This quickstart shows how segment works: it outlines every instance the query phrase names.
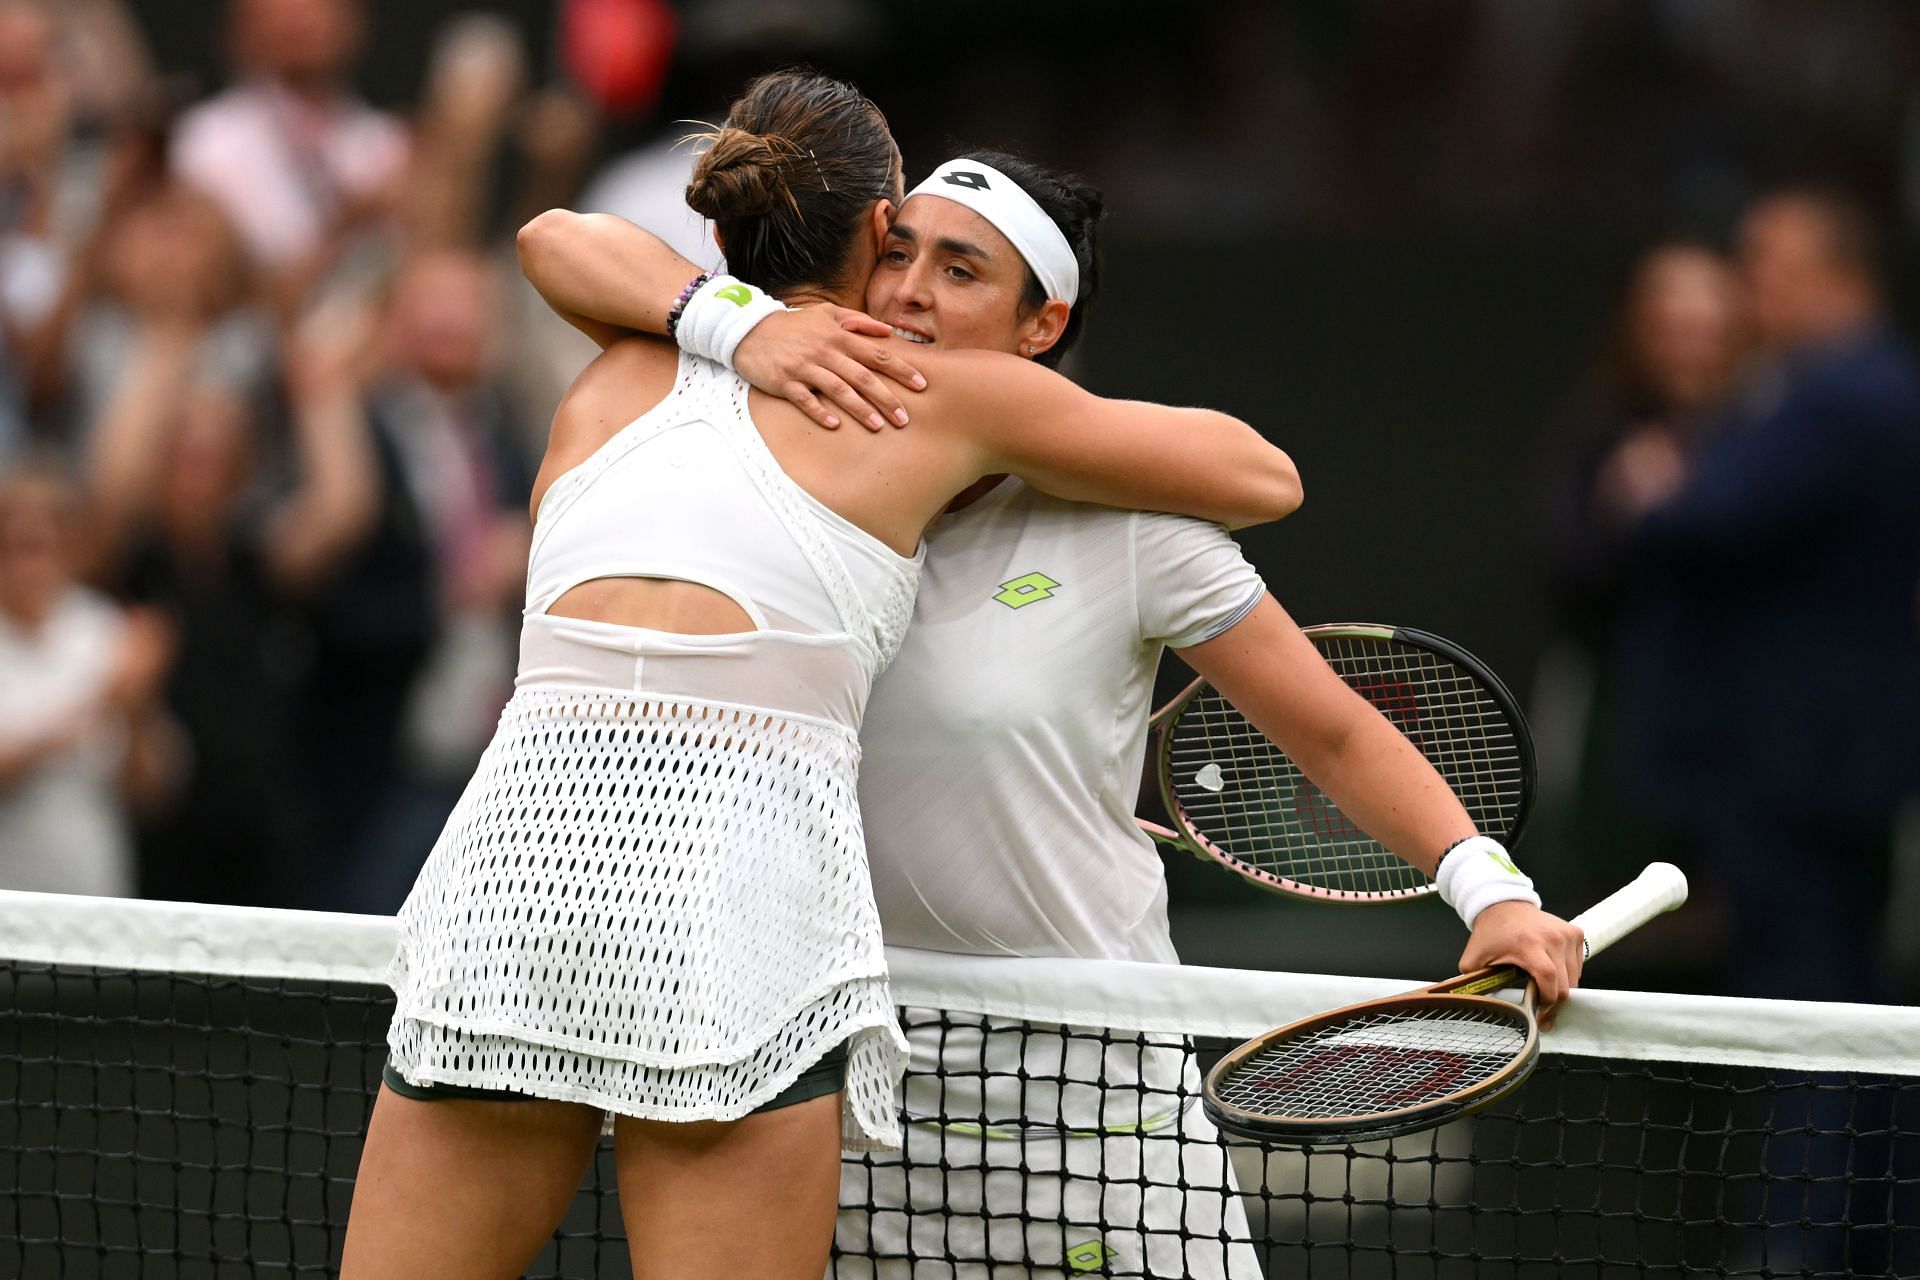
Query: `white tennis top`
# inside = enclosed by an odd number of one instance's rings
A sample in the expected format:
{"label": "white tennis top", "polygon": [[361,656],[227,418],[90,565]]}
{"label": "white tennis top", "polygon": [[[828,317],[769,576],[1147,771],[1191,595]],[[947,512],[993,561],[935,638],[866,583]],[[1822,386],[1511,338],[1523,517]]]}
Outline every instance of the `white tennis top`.
{"label": "white tennis top", "polygon": [[[898,1145],[896,1089],[906,1047],[894,1021],[855,792],[857,732],[869,687],[904,632],[920,567],[824,507],[785,476],[747,415],[747,385],[718,366],[684,355],[672,394],[557,482],[543,500],[531,557],[518,682],[494,737],[401,913],[391,1062],[408,1081],[517,1091],[653,1119],[734,1119],[769,1100],[835,1044],[849,1043],[845,1133],[851,1146]],[[604,576],[678,577],[727,592],[756,625],[729,635],[684,635],[547,616],[545,608],[573,584]]]}
{"label": "white tennis top", "polygon": [[968,507],[940,518],[926,535],[928,556],[911,628],[895,662],[874,690],[864,729],[860,793],[883,928],[892,944],[963,953],[1175,961],[1166,918],[1164,871],[1152,843],[1134,824],[1154,678],[1163,646],[1184,647],[1215,637],[1248,614],[1265,588],[1225,530],[1188,518],[1097,507],[1054,499],[1010,478]]}

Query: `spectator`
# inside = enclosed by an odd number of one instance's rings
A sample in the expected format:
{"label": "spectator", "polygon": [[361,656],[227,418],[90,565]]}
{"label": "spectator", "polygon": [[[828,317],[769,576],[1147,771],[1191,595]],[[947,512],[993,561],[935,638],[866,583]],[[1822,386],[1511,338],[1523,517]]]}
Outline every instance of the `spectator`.
{"label": "spectator", "polygon": [[11,338],[4,324],[0,324],[0,468],[4,466],[23,449],[28,438],[28,420],[24,394]]}
{"label": "spectator", "polygon": [[251,269],[236,230],[214,201],[178,183],[164,182],[130,201],[105,230],[96,256],[95,287],[80,304],[66,336],[67,398],[77,452],[84,452],[86,431],[101,419],[120,382],[136,364],[136,350],[145,334],[166,330],[194,336],[192,358],[198,376],[230,388],[247,400],[261,399],[270,389],[279,335],[271,317],[255,303]]}
{"label": "spectator", "polygon": [[1739,259],[1767,363],[1732,423],[1689,458],[1674,445],[1650,447],[1622,463],[1621,490],[1634,518],[1632,561],[1657,603],[1659,622],[1642,648],[1646,699],[1700,765],[1675,776],[1656,767],[1673,749],[1623,725],[1623,748],[1649,758],[1639,775],[1644,793],[1691,825],[1731,906],[1728,989],[1741,995],[1878,1000],[1891,994],[1880,948],[1893,815],[1920,782],[1920,637],[1916,636],[1915,592],[1920,568],[1920,372],[1883,313],[1877,240],[1868,217],[1844,197],[1797,190],[1761,200],[1740,226]]}
{"label": "spectator", "polygon": [[329,277],[349,249],[382,224],[393,208],[407,160],[407,137],[399,121],[364,104],[347,79],[362,46],[364,12],[360,0],[230,0],[229,41],[239,82],[183,116],[175,141],[172,164],[180,177],[214,197],[240,230],[257,264],[267,273],[270,296],[285,315],[297,314],[314,288]]}
{"label": "spectator", "polygon": [[52,7],[58,20],[60,61],[71,89],[75,118],[110,135],[138,125],[134,117],[153,109],[158,78],[141,30],[127,0],[60,0]]}
{"label": "spectator", "polygon": [[[722,256],[707,221],[687,207],[686,192],[698,154],[686,139],[696,126],[694,120],[669,118],[654,123],[640,144],[611,159],[590,181],[577,202],[580,212],[606,212],[647,228],[681,256],[703,268],[716,268]],[[617,96],[609,101],[610,86],[632,81],[627,109],[650,109],[664,88],[662,81],[677,52],[678,25],[658,0],[628,0],[633,44],[611,52],[593,48],[589,39],[599,17],[594,11],[621,6],[576,1],[559,9],[557,37],[570,73],[611,112],[622,106]],[[772,59],[767,50],[758,47],[717,57],[714,50],[679,69],[680,108],[668,116],[719,119],[741,83]],[[727,41],[747,40],[766,14],[733,14],[734,21],[712,24],[728,30]],[[816,29],[806,34],[819,39],[824,34]]]}
{"label": "spectator", "polygon": [[404,208],[410,251],[479,247],[502,240],[506,233],[541,211],[573,200],[595,139],[596,124],[588,104],[562,87],[529,91],[524,40],[512,24],[495,15],[465,14],[446,24],[437,35],[415,123],[417,144],[408,179]]}
{"label": "spectator", "polygon": [[[506,233],[547,208],[572,203],[594,146],[598,125],[587,102],[562,86],[529,90],[524,40],[512,25],[495,15],[465,14],[446,24],[436,38],[416,119],[417,142],[403,209],[408,249],[415,253],[446,249],[476,250],[511,242]],[[544,446],[545,423],[576,372],[595,354],[591,344],[553,314],[515,271],[501,306],[512,332],[501,374],[520,402],[540,408],[528,418],[529,436],[520,445],[534,455]]]}
{"label": "spectator", "polygon": [[308,641],[298,613],[367,535],[379,511],[376,474],[357,395],[342,356],[304,349],[291,361],[295,479],[289,493],[264,501],[255,483],[255,423],[247,403],[229,387],[205,377],[198,363],[199,333],[178,317],[160,317],[140,331],[127,372],[89,443],[89,469],[108,555],[132,595],[164,611],[178,635],[179,651],[166,696],[190,747],[185,780],[177,797],[142,833],[142,887],[148,897],[276,905],[300,901],[308,873],[312,823],[303,808],[292,732],[295,701],[308,664]]}
{"label": "spectator", "polygon": [[63,477],[51,469],[26,467],[0,477],[0,885],[7,889],[113,895],[132,892],[135,869],[122,793],[131,727],[150,712],[166,669],[168,645],[165,629],[150,615],[122,610],[74,579],[73,496]]}
{"label": "spectator", "polygon": [[21,353],[27,335],[51,308],[58,278],[48,240],[50,170],[57,162],[65,132],[64,101],[50,67],[51,20],[41,6],[8,0],[0,5],[0,464],[26,444],[27,408]]}
{"label": "spectator", "polygon": [[1644,505],[1632,488],[1642,475],[1630,458],[1648,449],[1684,456],[1694,453],[1722,410],[1746,356],[1749,337],[1743,296],[1732,265],[1712,248],[1689,242],[1668,242],[1651,247],[1637,259],[1594,391],[1578,412],[1573,430],[1576,458],[1561,508],[1555,512],[1558,582],[1574,612],[1607,611],[1623,533]]}
{"label": "spectator", "polygon": [[404,200],[410,250],[476,246],[486,238],[491,220],[497,216],[492,180],[506,130],[526,84],[525,52],[515,27],[495,15],[467,14],[446,25],[437,36],[415,119],[417,147],[411,163]]}
{"label": "spectator", "polygon": [[[1697,452],[1726,410],[1728,396],[1747,356],[1750,338],[1742,293],[1732,263],[1704,244],[1676,241],[1654,245],[1637,258],[1605,354],[1590,387],[1559,434],[1559,451],[1542,491],[1546,499],[1544,546],[1562,637],[1543,661],[1535,686],[1536,731],[1563,744],[1557,755],[1578,770],[1557,780],[1574,883],[1562,887],[1577,900],[1632,876],[1653,849],[1672,845],[1676,834],[1665,815],[1625,803],[1614,750],[1620,699],[1630,721],[1645,724],[1663,708],[1640,705],[1645,689],[1621,680],[1622,666],[1633,667],[1631,648],[1647,628],[1642,613],[1649,603],[1626,573],[1628,535],[1645,502],[1635,490],[1642,473],[1637,461],[1650,450],[1681,459]],[[1644,754],[1672,737],[1663,731],[1633,745]],[[1683,769],[1685,760],[1663,762],[1662,768]]]}
{"label": "spectator", "polygon": [[[0,366],[10,365],[15,436],[24,435],[28,416],[39,418],[60,390],[64,333],[78,294],[84,289],[92,246],[115,209],[144,176],[152,140],[131,109],[135,99],[154,98],[153,83],[132,25],[114,0],[84,0],[56,7],[27,0],[0,0],[0,354]],[[0,455],[6,451],[7,429],[0,423]]]}
{"label": "spectator", "polygon": [[32,357],[38,332],[56,307],[61,281],[61,252],[56,233],[56,206],[68,182],[69,94],[52,56],[55,23],[49,10],[25,0],[0,0],[0,462],[27,445]]}
{"label": "spectator", "polygon": [[331,816],[320,828],[341,859],[317,890],[316,904],[366,911],[395,911],[476,763],[511,689],[530,529],[527,508],[533,469],[522,451],[526,432],[494,385],[500,291],[492,267],[475,252],[448,250],[419,256],[401,271],[388,304],[383,347],[392,363],[367,402],[383,470],[384,498],[378,528],[316,609],[317,658],[309,710],[300,734],[311,754],[307,773]]}

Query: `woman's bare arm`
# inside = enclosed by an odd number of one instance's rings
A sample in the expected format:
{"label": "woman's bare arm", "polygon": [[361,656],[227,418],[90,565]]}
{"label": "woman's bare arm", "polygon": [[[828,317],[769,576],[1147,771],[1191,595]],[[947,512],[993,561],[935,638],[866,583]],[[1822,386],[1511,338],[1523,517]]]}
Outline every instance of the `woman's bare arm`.
{"label": "woman's bare arm", "polygon": [[1337,675],[1276,600],[1268,595],[1241,621],[1217,637],[1181,651],[1181,657],[1203,675],[1336,802],[1355,823],[1416,869],[1432,877],[1444,852],[1456,842],[1479,833],[1471,817],[1440,774],[1403,733]]}
{"label": "woman's bare arm", "polygon": [[551,308],[604,349],[622,337],[636,333],[667,334],[667,316],[680,289],[702,271],[661,240],[630,222],[609,214],[582,214],[555,208],[534,217],[517,233],[516,246],[522,271]]}
{"label": "woman's bare arm", "polygon": [[[1239,526],[1281,518],[1301,502],[1299,476],[1290,459],[1243,424],[1222,414],[1102,399],[1085,392],[1060,375],[1007,354],[947,353],[947,359],[985,359],[984,385],[956,390],[954,421],[976,423],[982,473],[1012,472],[1061,497],[1119,505],[1176,511]],[[699,269],[653,235],[615,216],[551,210],[526,223],[517,240],[523,270],[551,307],[605,347],[629,332],[664,334],[673,299]],[[839,331],[849,313],[829,308],[767,318],[743,341],[735,360],[752,385],[795,403],[821,426],[839,425],[821,395],[871,427],[882,425],[875,413],[903,422],[907,409],[873,369],[910,386],[923,380],[901,350],[904,344]]]}
{"label": "woman's bare arm", "polygon": [[1237,528],[1283,518],[1298,508],[1304,498],[1299,473],[1289,456],[1244,422],[1217,411],[1108,399],[1092,394],[1062,376],[1014,356],[987,352],[943,353],[921,413],[938,431],[955,433],[978,474],[1012,473],[1046,492],[1066,499],[1189,515]]}
{"label": "woman's bare arm", "polygon": [[[648,231],[614,215],[575,213],[555,208],[529,221],[518,234],[517,247],[523,272],[553,310],[604,349],[622,337],[638,333],[666,335],[668,313],[680,292],[701,270]],[[734,355],[738,371],[756,388],[791,401],[823,427],[838,428],[843,414],[871,429],[906,424],[909,415],[899,388],[923,388],[925,380],[906,358],[871,339],[888,335],[888,327],[855,310],[819,305],[761,321]]]}
{"label": "woman's bare arm", "polygon": [[150,324],[139,329],[131,357],[88,436],[84,472],[97,519],[99,554],[107,564],[91,566],[102,571],[124,551],[128,538],[152,510],[160,481],[162,460],[174,429],[174,419],[192,376],[200,340],[200,331],[185,326]]}
{"label": "woman's bare arm", "polygon": [[358,380],[354,375],[352,342],[309,340],[288,354],[289,388],[297,468],[296,487],[273,510],[266,529],[265,553],[268,567],[281,588],[297,593],[312,589],[366,540],[379,516],[380,503],[378,462]]}
{"label": "woman's bare arm", "polygon": [[[1181,656],[1294,761],[1358,826],[1428,876],[1452,843],[1478,833],[1470,816],[1445,781],[1409,739],[1337,675],[1272,596],[1263,598],[1246,618],[1217,637],[1181,651]],[[1504,902],[1480,912],[1461,962],[1462,970],[1516,963],[1536,978],[1547,1013],[1578,983],[1584,956],[1580,929],[1525,902]]]}

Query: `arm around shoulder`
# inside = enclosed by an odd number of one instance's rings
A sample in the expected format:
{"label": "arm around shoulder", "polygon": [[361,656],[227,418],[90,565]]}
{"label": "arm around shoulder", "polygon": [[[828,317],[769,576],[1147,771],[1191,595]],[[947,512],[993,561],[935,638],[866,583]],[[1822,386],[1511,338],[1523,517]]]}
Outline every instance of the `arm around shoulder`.
{"label": "arm around shoulder", "polygon": [[1098,397],[1050,370],[1012,356],[993,353],[953,353],[954,373],[934,380],[940,420],[965,435],[980,450],[983,473],[1009,472],[1053,495],[1067,499],[1189,515],[1237,528],[1283,518],[1298,508],[1303,498],[1300,476],[1290,457],[1243,421],[1214,411]]}
{"label": "arm around shoulder", "polygon": [[667,317],[679,289],[701,271],[652,233],[615,215],[550,209],[527,222],[515,236],[521,269],[551,308],[604,348],[626,334],[635,332],[665,334]]}

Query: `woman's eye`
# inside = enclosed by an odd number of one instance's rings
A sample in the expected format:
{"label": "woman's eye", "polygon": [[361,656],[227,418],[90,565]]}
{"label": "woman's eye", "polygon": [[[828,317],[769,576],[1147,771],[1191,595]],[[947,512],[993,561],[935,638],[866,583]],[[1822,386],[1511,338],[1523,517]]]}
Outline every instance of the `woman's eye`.
{"label": "woman's eye", "polygon": [[889,249],[884,255],[884,260],[889,262],[900,263],[904,263],[908,261],[906,253],[900,249]]}
{"label": "woman's eye", "polygon": [[957,280],[968,281],[975,278],[966,268],[957,265],[949,266],[949,274]]}

